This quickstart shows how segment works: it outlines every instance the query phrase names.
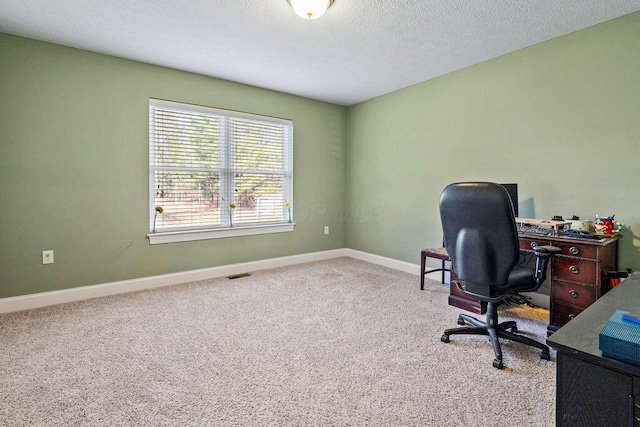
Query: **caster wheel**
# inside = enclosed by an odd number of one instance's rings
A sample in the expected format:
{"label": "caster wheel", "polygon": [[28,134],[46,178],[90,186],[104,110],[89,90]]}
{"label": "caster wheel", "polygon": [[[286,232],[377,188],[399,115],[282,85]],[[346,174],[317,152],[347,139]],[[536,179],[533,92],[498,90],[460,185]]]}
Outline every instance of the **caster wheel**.
{"label": "caster wheel", "polygon": [[459,318],[457,321],[458,326],[459,325],[463,325],[462,326],[466,325],[465,321],[464,320]]}
{"label": "caster wheel", "polygon": [[450,341],[449,337],[448,335],[444,335],[441,337],[441,341],[444,343],[449,343]]}
{"label": "caster wheel", "polygon": [[515,326],[510,329],[511,333],[515,333],[514,334],[518,333],[518,328]]}
{"label": "caster wheel", "polygon": [[497,368],[498,369],[503,369],[504,366],[501,360],[495,359],[493,362],[493,367]]}
{"label": "caster wheel", "polygon": [[540,358],[545,360],[550,361],[550,353],[547,351],[543,351],[542,350]]}

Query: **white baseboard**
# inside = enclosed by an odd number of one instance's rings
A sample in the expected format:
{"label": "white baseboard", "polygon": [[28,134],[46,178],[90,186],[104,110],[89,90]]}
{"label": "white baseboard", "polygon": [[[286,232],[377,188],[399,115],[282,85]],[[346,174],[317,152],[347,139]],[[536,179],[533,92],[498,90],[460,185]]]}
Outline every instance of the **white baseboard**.
{"label": "white baseboard", "polygon": [[0,299],[0,313],[6,313],[43,307],[58,304],[143,290],[189,282],[233,275],[249,272],[329,259],[344,256],[349,256],[346,248],[270,259],[188,271],[121,281],[66,289],[5,298]]}
{"label": "white baseboard", "polygon": [[420,275],[420,267],[419,265],[377,255],[355,250],[351,249],[346,249],[346,256],[347,256],[391,268],[401,271],[416,275]]}
{"label": "white baseboard", "polygon": [[[346,249],[347,253],[347,256],[391,268],[411,274],[419,276],[420,274],[420,265],[372,254],[351,249]],[[438,271],[427,274],[425,277],[440,282],[442,281],[442,273]],[[445,283],[449,283],[450,273],[445,271]]]}
{"label": "white baseboard", "polygon": [[[196,281],[228,276],[250,272],[336,258],[346,256],[398,270],[418,276],[421,274],[419,265],[356,250],[346,248],[338,249],[249,262],[228,265],[148,277],[66,289],[5,298],[0,299],[0,314],[38,308],[47,306],[143,290]],[[545,308],[549,308],[549,296],[535,293],[529,293],[534,304]],[[441,281],[441,272],[427,274],[426,278]],[[448,272],[445,279],[448,283]]]}

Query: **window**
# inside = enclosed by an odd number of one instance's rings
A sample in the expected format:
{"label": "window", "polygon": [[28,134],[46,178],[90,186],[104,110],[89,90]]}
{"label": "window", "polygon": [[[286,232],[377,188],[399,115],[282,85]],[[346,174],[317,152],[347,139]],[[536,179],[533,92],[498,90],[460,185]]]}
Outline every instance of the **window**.
{"label": "window", "polygon": [[151,243],[157,243],[289,231],[293,230],[292,215],[292,122],[288,120],[160,100],[150,99],[150,203],[149,210]]}

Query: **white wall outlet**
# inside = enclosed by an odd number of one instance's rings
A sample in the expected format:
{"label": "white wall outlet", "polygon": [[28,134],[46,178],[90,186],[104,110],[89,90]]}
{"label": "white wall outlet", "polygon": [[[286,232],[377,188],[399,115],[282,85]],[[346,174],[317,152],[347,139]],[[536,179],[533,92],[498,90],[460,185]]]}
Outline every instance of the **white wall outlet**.
{"label": "white wall outlet", "polygon": [[54,262],[54,251],[52,250],[46,250],[42,252],[42,263],[45,264],[53,264]]}
{"label": "white wall outlet", "polygon": [[329,226],[324,226],[324,234],[327,235],[329,234]]}

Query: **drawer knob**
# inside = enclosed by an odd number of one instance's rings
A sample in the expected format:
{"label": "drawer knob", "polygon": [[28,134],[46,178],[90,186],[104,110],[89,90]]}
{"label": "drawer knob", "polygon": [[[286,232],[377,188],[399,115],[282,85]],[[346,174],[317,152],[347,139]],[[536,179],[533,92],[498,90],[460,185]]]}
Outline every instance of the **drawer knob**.
{"label": "drawer knob", "polygon": [[569,270],[574,274],[578,274],[579,272],[579,268],[574,265],[573,265],[569,267]]}
{"label": "drawer knob", "polygon": [[531,248],[534,248],[538,246],[538,243],[536,242],[531,242],[530,245]]}
{"label": "drawer knob", "polygon": [[569,252],[574,255],[576,255],[580,252],[578,248],[574,246],[573,246],[569,248]]}
{"label": "drawer knob", "polygon": [[569,293],[569,295],[573,298],[578,298],[578,292],[574,290],[570,290]]}
{"label": "drawer knob", "polygon": [[570,319],[568,320],[571,320],[575,318],[575,314],[569,314],[568,318]]}

